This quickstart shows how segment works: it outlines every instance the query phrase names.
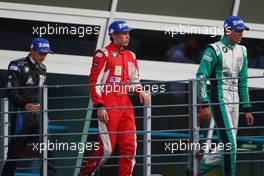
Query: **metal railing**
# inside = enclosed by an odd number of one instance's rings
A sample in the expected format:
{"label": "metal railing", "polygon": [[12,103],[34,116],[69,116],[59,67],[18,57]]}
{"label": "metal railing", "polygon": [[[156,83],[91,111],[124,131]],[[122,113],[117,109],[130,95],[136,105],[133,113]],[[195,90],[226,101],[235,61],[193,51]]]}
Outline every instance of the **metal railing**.
{"label": "metal railing", "polygon": [[[142,173],[136,173],[136,175],[150,176],[153,172],[153,167],[158,166],[168,166],[187,165],[193,170],[192,175],[197,176],[198,174],[200,161],[198,155],[211,155],[209,149],[202,153],[196,148],[185,151],[177,151],[166,150],[165,146],[161,149],[162,153],[155,153],[152,146],[156,143],[170,144],[173,148],[178,142],[187,141],[196,144],[205,139],[207,144],[214,140],[218,140],[213,134],[213,130],[225,130],[228,128],[214,128],[212,120],[208,128],[201,128],[198,113],[198,108],[201,104],[198,103],[197,96],[197,80],[181,80],[183,81],[151,82],[144,82],[143,85],[160,84],[168,84],[167,87],[177,83],[184,83],[188,85],[187,90],[183,89],[152,93],[151,95],[153,99],[160,96],[169,96],[169,99],[177,102],[160,104],[158,100],[147,106],[137,105],[133,107],[136,110],[144,109],[142,114],[138,114],[135,118],[142,121],[142,130],[122,132],[109,132],[109,134],[135,133],[144,136],[136,141],[143,147],[137,150],[142,150],[142,154],[138,154],[134,157],[142,162],[135,165],[142,168]],[[1,160],[2,166],[5,161],[8,149],[8,139],[12,141],[12,138],[30,136],[40,137],[41,142],[47,146],[49,141],[50,137],[63,136],[71,137],[72,136],[81,136],[81,142],[87,142],[87,135],[98,135],[97,129],[87,131],[91,122],[98,120],[91,118],[92,114],[91,112],[96,109],[91,106],[90,96],[86,95],[49,96],[48,90],[53,89],[73,88],[80,87],[86,88],[95,85],[80,84],[78,85],[58,85],[44,86],[40,87],[40,99],[41,107],[39,111],[41,119],[40,125],[41,129],[41,134],[19,134],[11,135],[8,133],[9,125],[9,115],[20,113],[29,113],[25,110],[15,111],[9,110],[9,104],[7,98],[1,99],[1,141]],[[41,160],[43,176],[48,174],[48,161],[52,160],[59,161],[72,160],[77,161],[72,165],[68,165],[56,166],[57,169],[73,169],[76,176],[83,166],[82,160],[94,158],[90,156],[84,156],[80,153],[75,157],[64,156],[49,158],[47,148],[41,154],[39,159],[34,158],[11,159],[7,161],[34,161]],[[78,122],[83,122],[83,130],[80,132],[68,131],[70,132],[53,133],[48,131],[49,124],[67,122],[71,123]],[[48,102],[64,100],[71,101],[76,99],[80,100],[82,99],[88,102],[88,107],[83,107],[49,108]],[[259,139],[258,143],[262,144],[262,148],[255,151],[247,151],[239,150],[235,152],[238,155],[257,154],[264,155],[263,144],[264,144],[263,133],[253,137],[248,136],[238,137],[238,140],[248,140],[249,144],[253,139]],[[185,128],[178,127],[165,129],[154,127],[158,129],[153,129],[153,121],[159,120],[159,124],[163,119],[170,121],[175,120],[175,124],[180,119],[185,119],[180,122],[186,121]],[[68,112],[78,112],[81,111],[87,112],[85,118],[48,119],[49,113]],[[263,163],[263,159],[245,159],[243,160],[237,160],[237,163],[246,163],[250,162]],[[264,124],[258,126],[231,128],[241,130],[260,129],[264,129]],[[179,103],[175,100],[179,96],[184,97],[188,97],[187,102]],[[156,114],[157,110],[162,110],[166,112],[166,108],[171,108],[173,113]],[[116,164],[110,164],[103,166],[106,168],[116,167]],[[107,158],[114,158],[116,159],[130,156],[111,156]],[[252,104],[264,103],[264,101],[251,101]],[[185,113],[178,113],[178,109],[186,109]],[[40,167],[31,167],[23,168],[17,169],[37,169]],[[200,135],[204,131],[208,131],[208,135]],[[183,158],[182,160],[170,159],[173,157]],[[114,107],[120,109],[132,108],[130,107]],[[263,111],[259,111],[252,114],[263,114]],[[242,103],[234,102],[234,104],[244,104]],[[261,79],[262,77],[253,77]],[[164,159],[161,162],[159,158]],[[96,141],[88,141],[92,143]],[[5,90],[3,87],[0,90]],[[209,104],[214,106],[214,103]]]}

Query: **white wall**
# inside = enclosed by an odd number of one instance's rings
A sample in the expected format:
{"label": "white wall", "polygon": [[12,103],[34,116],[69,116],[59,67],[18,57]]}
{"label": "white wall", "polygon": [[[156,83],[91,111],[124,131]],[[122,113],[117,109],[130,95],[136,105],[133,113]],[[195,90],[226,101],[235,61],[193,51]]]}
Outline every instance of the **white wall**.
{"label": "white wall", "polygon": [[[0,17],[31,20],[49,21],[82,24],[99,25],[101,26],[100,34],[98,39],[97,48],[103,47],[103,43],[108,42],[108,37],[104,37],[107,29],[108,20],[119,19],[126,19],[133,28],[143,29],[164,31],[164,27],[172,27],[180,24],[198,27],[221,27],[224,21],[214,20],[209,20],[192,18],[188,18],[165,16],[151,15],[131,13],[127,13],[111,11],[107,11],[91,10],[68,8],[34,5],[0,2]],[[185,80],[194,78],[194,76],[198,66],[191,64],[184,64],[168,62],[144,61],[139,61],[141,75],[142,79],[153,80]],[[91,64],[91,57],[55,54],[53,55],[49,55],[46,64],[50,73],[56,73],[78,75],[89,75],[89,72]],[[26,56],[27,52],[0,50],[0,69],[6,69],[10,60],[21,57]],[[247,25],[252,29],[244,35],[245,37],[254,38],[259,38],[264,39],[264,24],[251,24],[253,23]],[[250,79],[249,84],[252,87],[264,87],[264,81],[262,80]],[[249,69],[249,76],[263,76],[264,69]]]}
{"label": "white wall", "polygon": [[[184,80],[193,79],[197,70],[198,65],[192,64],[185,64],[179,63],[165,62],[149,61],[139,60],[140,74],[142,79],[151,80],[169,81],[178,80]],[[75,75],[90,75],[90,69],[92,62],[92,58],[90,57],[55,54],[53,55],[49,55],[45,61],[46,66],[49,73],[55,73]],[[27,56],[27,52],[0,50],[0,69],[7,69],[9,62],[14,59],[23,57]],[[264,78],[259,79],[249,79],[249,87],[264,87]],[[263,76],[264,69],[249,69],[249,76]]]}

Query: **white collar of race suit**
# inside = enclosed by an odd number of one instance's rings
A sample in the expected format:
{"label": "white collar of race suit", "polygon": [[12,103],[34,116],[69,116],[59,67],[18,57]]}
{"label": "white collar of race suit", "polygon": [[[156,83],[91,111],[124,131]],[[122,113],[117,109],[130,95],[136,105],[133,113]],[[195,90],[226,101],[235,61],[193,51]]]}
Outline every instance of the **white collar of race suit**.
{"label": "white collar of race suit", "polygon": [[30,61],[34,64],[36,64],[36,61],[30,56],[29,55]]}

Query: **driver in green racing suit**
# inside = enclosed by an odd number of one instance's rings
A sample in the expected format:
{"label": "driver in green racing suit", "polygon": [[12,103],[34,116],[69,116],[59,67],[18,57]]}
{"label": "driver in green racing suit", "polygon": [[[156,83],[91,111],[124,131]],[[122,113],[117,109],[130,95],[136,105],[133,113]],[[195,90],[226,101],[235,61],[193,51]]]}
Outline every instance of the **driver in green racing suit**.
{"label": "driver in green racing suit", "polygon": [[[217,130],[218,132],[220,141],[224,144],[224,148],[217,147],[208,155],[204,155],[201,165],[201,171],[203,175],[216,166],[221,165],[221,176],[236,176],[236,139],[239,115],[239,102],[241,102],[242,106],[248,125],[252,125],[254,120],[251,111],[251,105],[249,101],[248,86],[247,50],[245,46],[239,45],[243,36],[243,30],[249,30],[239,16],[229,16],[224,23],[225,35],[218,42],[208,45],[203,53],[198,71],[196,75],[197,79],[201,79],[198,82],[198,89],[199,99],[203,105],[202,104],[201,114],[202,118],[209,120],[211,117],[211,112],[217,128],[226,128]],[[207,78],[217,78],[210,81],[212,89],[209,99],[207,88]],[[213,103],[209,110],[208,102]]]}

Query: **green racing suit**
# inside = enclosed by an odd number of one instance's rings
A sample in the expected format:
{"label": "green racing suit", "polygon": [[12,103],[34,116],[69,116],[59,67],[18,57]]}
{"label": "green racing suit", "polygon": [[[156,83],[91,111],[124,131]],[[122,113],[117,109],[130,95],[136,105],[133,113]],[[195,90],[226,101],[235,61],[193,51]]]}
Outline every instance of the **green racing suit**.
{"label": "green racing suit", "polygon": [[[197,72],[196,77],[198,80],[198,98],[201,103],[203,108],[209,105],[217,128],[226,128],[223,130],[217,130],[220,141],[224,144],[224,148],[217,147],[212,150],[213,155],[204,155],[202,162],[201,169],[202,173],[204,174],[216,166],[221,165],[221,176],[235,176],[236,170],[235,161],[236,163],[236,139],[239,115],[239,102],[241,102],[244,112],[251,112],[251,105],[249,101],[248,84],[247,52],[245,47],[241,45],[231,43],[226,37],[222,37],[220,41],[207,46],[203,53],[198,71]],[[209,96],[207,82],[211,78],[211,92]]]}

